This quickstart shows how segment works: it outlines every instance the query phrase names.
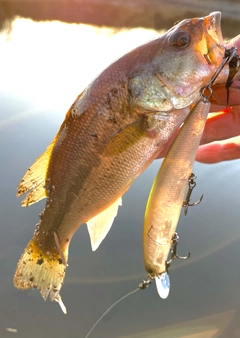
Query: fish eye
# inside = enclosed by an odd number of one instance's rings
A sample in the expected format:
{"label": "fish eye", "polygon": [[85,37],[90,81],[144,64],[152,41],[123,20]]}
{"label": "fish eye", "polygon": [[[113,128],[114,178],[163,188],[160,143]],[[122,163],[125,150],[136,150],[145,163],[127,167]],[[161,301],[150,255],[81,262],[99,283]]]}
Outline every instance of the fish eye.
{"label": "fish eye", "polygon": [[191,42],[190,35],[185,31],[179,31],[175,32],[170,36],[169,41],[172,46],[178,48],[183,48],[189,46],[189,45]]}

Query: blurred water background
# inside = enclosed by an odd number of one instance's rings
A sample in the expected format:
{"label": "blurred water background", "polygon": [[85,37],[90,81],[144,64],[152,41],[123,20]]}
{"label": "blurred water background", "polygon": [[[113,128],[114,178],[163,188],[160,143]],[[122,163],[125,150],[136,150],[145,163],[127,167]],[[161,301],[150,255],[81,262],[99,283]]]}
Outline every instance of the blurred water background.
{"label": "blurred water background", "polygon": [[[44,206],[44,200],[28,208],[21,208],[21,200],[15,198],[17,186],[25,171],[44,150],[57,132],[66,112],[79,93],[112,61],[134,47],[157,36],[162,30],[170,27],[178,19],[206,14],[215,10],[223,10],[223,33],[225,37],[232,37],[240,33],[240,6],[238,1],[191,1],[191,6],[188,1],[98,1],[12,1],[0,2],[0,186],[0,337],[9,337],[13,335],[20,338],[37,337],[43,338],[84,337],[94,322],[113,302],[126,293],[136,288],[140,281],[146,277],[142,255],[142,228],[145,205],[152,182],[161,163],[158,159],[134,182],[130,190],[124,195],[123,204],[108,236],[96,252],[91,252],[86,226],[82,226],[75,235],[71,243],[69,265],[64,286],[61,293],[69,313],[64,317],[57,304],[43,301],[37,290],[19,291],[12,286],[12,279],[18,259],[28,241],[32,236],[40,212]],[[184,255],[191,251],[191,258],[186,261],[174,261],[170,271],[171,291],[168,299],[162,301],[158,296],[154,285],[133,295],[115,307],[96,328],[90,337],[105,338],[141,337],[148,338],[181,338],[240,337],[240,295],[239,291],[240,271],[240,215],[239,200],[240,182],[238,177],[240,170],[239,160],[212,165],[195,164],[194,171],[198,177],[193,199],[197,199],[204,192],[203,202],[198,206],[189,210],[187,217],[181,216],[178,231],[180,237],[179,254]]]}

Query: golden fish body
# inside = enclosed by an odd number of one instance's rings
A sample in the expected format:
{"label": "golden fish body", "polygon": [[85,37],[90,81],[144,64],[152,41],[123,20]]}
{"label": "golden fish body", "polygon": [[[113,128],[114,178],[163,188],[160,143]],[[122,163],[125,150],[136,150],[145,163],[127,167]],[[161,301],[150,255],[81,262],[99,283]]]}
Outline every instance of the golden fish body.
{"label": "golden fish body", "polygon": [[188,184],[189,177],[192,172],[192,169],[207,117],[210,107],[210,103],[200,100],[191,111],[184,124],[175,139],[165,158],[155,179],[148,199],[144,221],[144,234],[143,238],[144,258],[145,269],[152,278],[158,277],[167,270],[166,264],[179,218]]}
{"label": "golden fish body", "polygon": [[128,189],[132,182],[153,160],[169,138],[181,124],[189,112],[188,106],[198,98],[200,88],[208,82],[223,59],[224,51],[220,26],[220,12],[215,12],[206,17],[185,20],[179,23],[159,38],[137,48],[112,64],[93,81],[76,100],[70,109],[57,135],[46,151],[28,170],[19,185],[18,196],[29,192],[22,205],[27,206],[47,196],[46,205],[32,239],[28,244],[17,266],[13,284],[18,288],[23,289],[34,287],[39,289],[43,297],[61,302],[59,292],[63,282],[67,263],[69,243],[74,233],[82,223],[87,223],[93,250],[97,248],[108,232],[117,213],[122,194]]}

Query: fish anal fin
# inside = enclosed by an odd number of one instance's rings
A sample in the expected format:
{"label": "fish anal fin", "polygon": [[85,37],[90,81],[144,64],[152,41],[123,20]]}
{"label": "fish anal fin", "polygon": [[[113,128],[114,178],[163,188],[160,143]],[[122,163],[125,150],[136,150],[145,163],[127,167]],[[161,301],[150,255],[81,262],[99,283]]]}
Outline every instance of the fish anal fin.
{"label": "fish anal fin", "polygon": [[[45,301],[49,297],[51,301],[57,301],[59,304],[63,312],[66,313],[66,309],[61,299],[60,294],[60,290],[63,284],[64,279],[65,275],[66,267],[63,263],[61,258],[58,253],[59,252],[52,254],[51,252],[47,253],[40,249],[33,238],[28,244],[23,253],[17,265],[16,271],[14,277],[14,286],[19,289],[26,290],[30,288],[37,288],[40,292]],[[67,253],[66,255],[66,262],[67,260]]]}
{"label": "fish anal fin", "polygon": [[99,246],[108,233],[118,212],[118,207],[122,205],[122,199],[120,196],[113,204],[96,216],[87,222],[87,226],[91,242],[91,246],[93,251],[95,251]]}

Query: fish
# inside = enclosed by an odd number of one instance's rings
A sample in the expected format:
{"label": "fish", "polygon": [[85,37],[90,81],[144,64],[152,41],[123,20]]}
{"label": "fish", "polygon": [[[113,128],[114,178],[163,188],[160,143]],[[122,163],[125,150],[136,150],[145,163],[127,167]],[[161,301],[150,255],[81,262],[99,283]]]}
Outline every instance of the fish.
{"label": "fish", "polygon": [[145,268],[151,279],[155,279],[158,292],[161,298],[167,298],[170,288],[170,283],[168,275],[168,271],[167,260],[173,241],[184,200],[186,191],[189,181],[197,151],[203,132],[210,108],[210,102],[206,99],[200,98],[191,111],[166,155],[154,181],[148,199],[144,219],[143,242],[144,262]]}
{"label": "fish", "polygon": [[46,204],[38,222],[33,236],[27,245],[17,265],[13,281],[15,287],[24,290],[31,288],[38,288],[44,300],[57,301],[65,314],[66,308],[61,299],[60,290],[63,284],[68,260],[69,245],[75,231],[86,222],[93,251],[97,249],[110,229],[122,202],[122,196],[129,188],[132,183],[153,161],[169,139],[182,123],[190,111],[189,106],[199,97],[199,91],[211,78],[215,70],[221,63],[225,52],[220,24],[221,12],[214,12],[205,17],[183,20],[159,37],[129,52],[114,62],[99,75],[77,98],[68,111],[58,133],[46,150],[27,171],[19,184],[17,196],[28,193],[21,205],[26,207],[46,197]]}

